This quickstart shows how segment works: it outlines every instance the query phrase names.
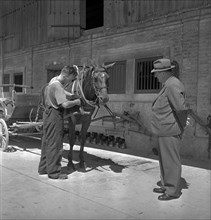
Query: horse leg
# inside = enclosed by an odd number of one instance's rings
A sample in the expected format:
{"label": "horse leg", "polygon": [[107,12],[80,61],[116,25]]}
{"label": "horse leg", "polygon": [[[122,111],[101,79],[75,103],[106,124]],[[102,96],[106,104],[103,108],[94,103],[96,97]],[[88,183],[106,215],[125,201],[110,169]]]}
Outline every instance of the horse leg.
{"label": "horse leg", "polygon": [[73,147],[75,143],[75,124],[72,118],[69,118],[69,141],[70,149],[68,155],[68,168],[72,168],[75,171],[76,170],[74,164],[72,160],[73,158],[72,159],[73,155]]}
{"label": "horse leg", "polygon": [[86,166],[84,159],[84,146],[86,141],[86,137],[87,131],[90,125],[91,121],[91,119],[89,120],[85,120],[87,121],[82,122],[81,132],[81,136],[80,147],[79,158],[80,162],[79,163],[81,168],[85,168]]}

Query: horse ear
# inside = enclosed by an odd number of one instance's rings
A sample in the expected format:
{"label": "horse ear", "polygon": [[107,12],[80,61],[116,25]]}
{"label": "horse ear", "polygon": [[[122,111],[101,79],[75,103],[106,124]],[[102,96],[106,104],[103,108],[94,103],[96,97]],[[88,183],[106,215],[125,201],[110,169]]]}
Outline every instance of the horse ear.
{"label": "horse ear", "polygon": [[82,71],[84,72],[84,71],[86,67],[85,62],[83,65]]}
{"label": "horse ear", "polygon": [[99,67],[98,66],[98,65],[95,60],[96,59],[90,59],[90,65],[95,68]]}
{"label": "horse ear", "polygon": [[79,69],[77,65],[73,65],[73,67],[75,67],[77,71],[77,76],[79,73]]}
{"label": "horse ear", "polygon": [[103,67],[106,69],[107,69],[111,67],[115,64],[115,62],[107,65],[104,65],[104,62],[102,66]]}

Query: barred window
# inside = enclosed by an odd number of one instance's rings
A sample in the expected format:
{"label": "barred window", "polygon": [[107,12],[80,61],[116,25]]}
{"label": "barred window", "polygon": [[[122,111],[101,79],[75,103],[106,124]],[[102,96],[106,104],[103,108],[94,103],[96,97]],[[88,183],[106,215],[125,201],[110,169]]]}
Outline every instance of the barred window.
{"label": "barred window", "polygon": [[[126,61],[115,61],[115,65],[108,69],[108,73],[110,77],[109,80],[109,84],[108,93],[111,94],[123,94],[125,93],[126,81]],[[106,63],[106,65],[110,63],[112,63],[110,62],[108,63]]]}
{"label": "barred window", "polygon": [[135,93],[152,93],[160,91],[161,85],[158,81],[157,78],[154,77],[154,73],[150,73],[153,68],[153,62],[156,60],[162,58],[160,57],[152,57],[154,58],[149,58],[137,59],[135,62]]}

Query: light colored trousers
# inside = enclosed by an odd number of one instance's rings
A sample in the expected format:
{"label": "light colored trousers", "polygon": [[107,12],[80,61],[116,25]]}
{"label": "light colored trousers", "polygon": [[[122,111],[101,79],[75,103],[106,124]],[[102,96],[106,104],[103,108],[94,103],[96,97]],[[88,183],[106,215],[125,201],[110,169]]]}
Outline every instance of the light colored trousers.
{"label": "light colored trousers", "polygon": [[181,140],[179,136],[172,136],[170,137],[160,137],[158,138],[159,144],[159,149],[158,147],[159,153],[159,160],[161,176],[161,180],[162,186],[166,189],[165,193],[171,196],[173,196],[177,197],[181,195],[180,183],[181,179],[182,166],[181,162],[180,153],[180,144]]}

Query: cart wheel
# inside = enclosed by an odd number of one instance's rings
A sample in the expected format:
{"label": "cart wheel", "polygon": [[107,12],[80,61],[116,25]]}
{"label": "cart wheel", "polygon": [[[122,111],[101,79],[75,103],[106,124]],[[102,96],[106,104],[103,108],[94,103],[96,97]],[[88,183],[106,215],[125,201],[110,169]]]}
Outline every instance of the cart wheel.
{"label": "cart wheel", "polygon": [[7,125],[5,121],[3,121],[5,120],[0,118],[0,149],[1,147],[4,152],[6,149],[7,149],[9,140],[9,135]]}

